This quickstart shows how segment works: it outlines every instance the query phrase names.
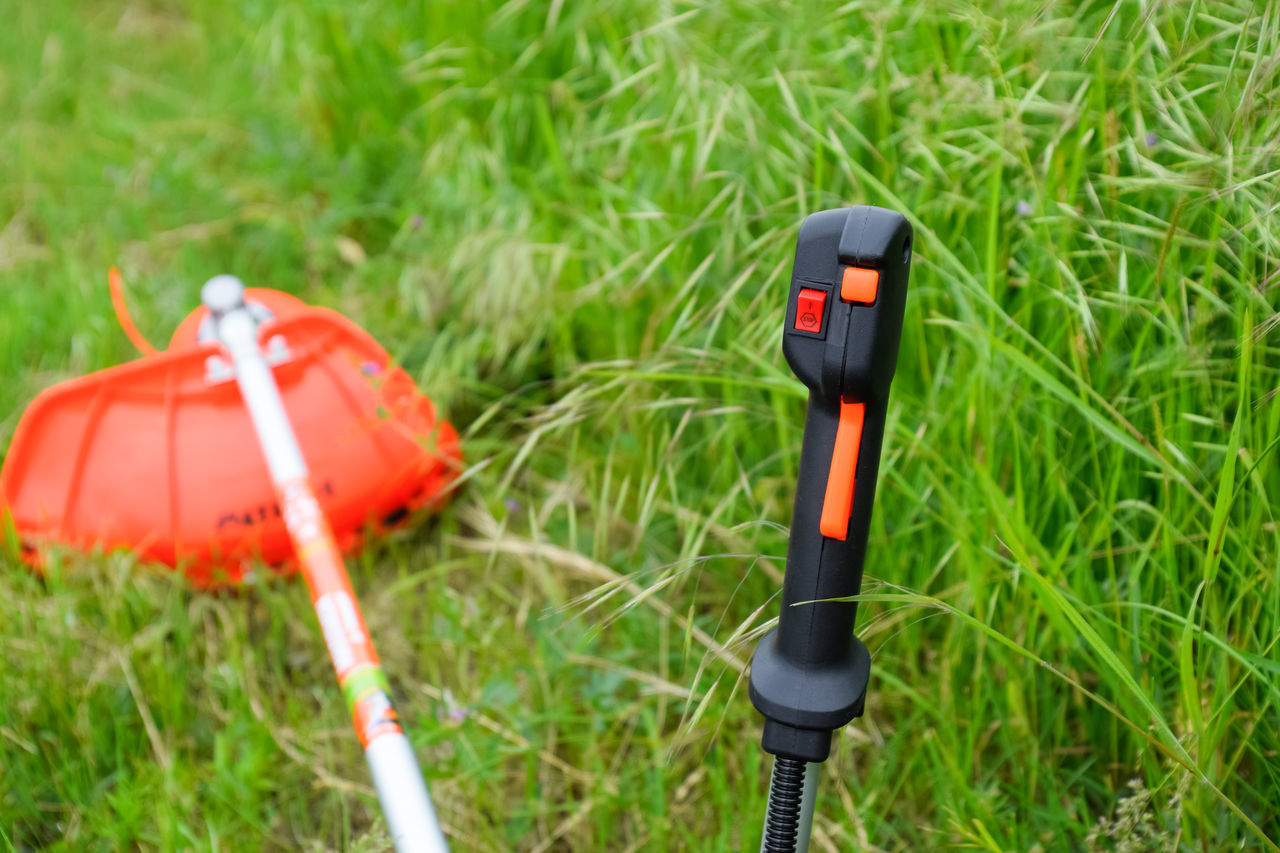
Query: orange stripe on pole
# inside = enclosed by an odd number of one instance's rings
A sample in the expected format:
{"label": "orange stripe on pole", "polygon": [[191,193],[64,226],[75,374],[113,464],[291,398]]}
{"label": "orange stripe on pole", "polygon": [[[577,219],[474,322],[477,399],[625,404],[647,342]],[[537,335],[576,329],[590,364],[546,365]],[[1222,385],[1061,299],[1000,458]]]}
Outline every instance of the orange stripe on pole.
{"label": "orange stripe on pole", "polygon": [[[380,663],[349,580],[342,556],[309,482],[305,479],[297,479],[281,485],[277,491],[286,527],[293,541],[301,572],[308,586],[324,639],[340,684],[346,692],[348,675],[373,668],[381,672]],[[380,688],[353,700],[353,724],[362,745],[366,747],[379,735],[401,732],[397,715],[385,691]]]}

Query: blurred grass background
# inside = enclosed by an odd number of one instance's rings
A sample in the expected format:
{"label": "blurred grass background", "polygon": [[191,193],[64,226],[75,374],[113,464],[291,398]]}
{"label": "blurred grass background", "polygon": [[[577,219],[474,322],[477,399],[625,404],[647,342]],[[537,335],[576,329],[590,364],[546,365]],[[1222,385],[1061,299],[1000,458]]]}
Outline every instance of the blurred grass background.
{"label": "blurred grass background", "polygon": [[[766,773],[742,673],[776,606],[805,399],[780,358],[779,332],[796,229],[806,213],[856,202],[896,207],[913,219],[917,248],[859,616],[875,664],[867,715],[843,732],[824,771],[815,850],[1275,850],[1280,833],[1280,545],[1271,495],[1280,487],[1275,323],[1279,249],[1280,11],[1274,4],[854,2],[359,2],[5,1],[0,6],[0,428],[6,444],[26,403],[47,384],[134,357],[110,312],[104,271],[121,264],[140,327],[160,342],[223,271],[344,311],[380,338],[464,432],[471,481],[443,516],[366,551],[351,572],[456,850],[748,850],[758,844]],[[63,563],[42,581],[6,558],[0,586],[0,839],[12,850],[383,850],[386,836],[301,584],[209,595],[117,555]]]}

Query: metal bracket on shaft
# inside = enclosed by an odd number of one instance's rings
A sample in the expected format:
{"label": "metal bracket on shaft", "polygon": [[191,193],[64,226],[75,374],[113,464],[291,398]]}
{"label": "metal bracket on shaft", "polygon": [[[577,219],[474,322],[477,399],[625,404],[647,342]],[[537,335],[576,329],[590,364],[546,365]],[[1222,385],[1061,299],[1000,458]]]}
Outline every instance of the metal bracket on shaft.
{"label": "metal bracket on shaft", "polygon": [[[274,317],[273,313],[263,305],[251,299],[245,299],[245,285],[237,276],[223,274],[210,279],[201,289],[202,304],[211,312],[201,324],[198,333],[198,339],[202,341],[218,340],[217,322],[237,309],[245,308],[258,327]],[[214,385],[233,380],[235,376],[232,364],[223,355],[210,355],[206,360],[206,384]],[[273,335],[266,342],[264,357],[272,368],[288,361],[292,356],[286,341],[282,335]]]}

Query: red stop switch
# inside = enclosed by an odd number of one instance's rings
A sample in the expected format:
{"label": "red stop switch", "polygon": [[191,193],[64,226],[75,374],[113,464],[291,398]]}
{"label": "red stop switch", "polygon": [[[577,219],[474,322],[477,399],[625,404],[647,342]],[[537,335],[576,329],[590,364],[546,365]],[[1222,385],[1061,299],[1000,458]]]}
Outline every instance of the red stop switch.
{"label": "red stop switch", "polygon": [[814,333],[821,333],[827,291],[805,288],[800,290],[797,302],[794,329]]}

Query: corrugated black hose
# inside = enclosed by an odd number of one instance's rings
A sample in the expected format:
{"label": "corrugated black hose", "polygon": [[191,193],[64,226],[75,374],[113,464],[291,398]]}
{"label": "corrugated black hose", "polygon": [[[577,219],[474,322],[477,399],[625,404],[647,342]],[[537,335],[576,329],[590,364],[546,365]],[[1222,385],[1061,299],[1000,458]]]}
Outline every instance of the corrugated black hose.
{"label": "corrugated black hose", "polygon": [[797,844],[806,768],[806,761],[782,756],[777,756],[773,767],[764,834],[763,853],[795,853]]}

